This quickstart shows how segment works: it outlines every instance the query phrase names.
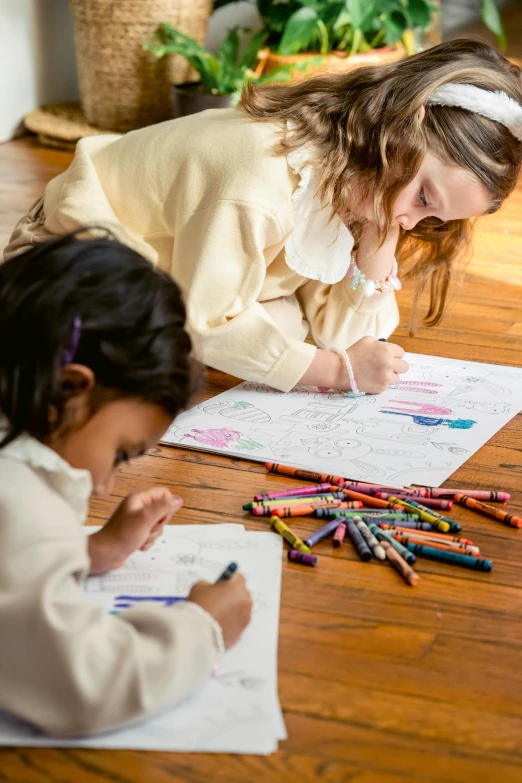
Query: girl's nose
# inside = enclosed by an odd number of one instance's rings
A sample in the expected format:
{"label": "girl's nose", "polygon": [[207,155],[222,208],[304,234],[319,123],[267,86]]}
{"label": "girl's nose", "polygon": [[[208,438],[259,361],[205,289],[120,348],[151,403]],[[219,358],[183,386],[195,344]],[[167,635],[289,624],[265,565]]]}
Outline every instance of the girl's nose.
{"label": "girl's nose", "polygon": [[102,482],[95,485],[93,489],[93,494],[95,497],[102,498],[106,497],[112,493],[114,486],[116,476],[112,475]]}

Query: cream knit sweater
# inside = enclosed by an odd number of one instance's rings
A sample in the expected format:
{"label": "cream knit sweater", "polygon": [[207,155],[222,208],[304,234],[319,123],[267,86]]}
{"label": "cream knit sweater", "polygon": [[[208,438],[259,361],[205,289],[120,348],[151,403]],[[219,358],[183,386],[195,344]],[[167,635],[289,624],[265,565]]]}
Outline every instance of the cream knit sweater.
{"label": "cream knit sweater", "polygon": [[274,154],[279,129],[274,124],[254,122],[237,109],[214,110],[135,131],[123,136],[101,136],[80,140],[71,167],[48,184],[44,198],[45,228],[53,234],[62,234],[83,225],[109,226],[118,237],[170,273],[183,291],[187,308],[187,325],[204,363],[247,380],[262,381],[286,392],[301,378],[315,356],[316,347],[288,336],[259,303],[295,294],[318,347],[349,346],[364,336],[387,337],[398,324],[398,312],[393,294],[364,298],[361,289],[352,291],[346,279],[332,285],[309,279],[291,270],[285,260],[285,243],[294,228],[293,194],[300,183],[284,156]]}

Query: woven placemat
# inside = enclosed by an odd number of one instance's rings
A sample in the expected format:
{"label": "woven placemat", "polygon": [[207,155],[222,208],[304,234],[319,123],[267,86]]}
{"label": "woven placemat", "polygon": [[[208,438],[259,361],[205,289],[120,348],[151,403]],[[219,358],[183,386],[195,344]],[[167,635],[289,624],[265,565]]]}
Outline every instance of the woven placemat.
{"label": "woven placemat", "polygon": [[38,135],[40,141],[43,145],[63,149],[74,149],[77,142],[82,137],[106,134],[112,132],[92,126],[88,123],[82,109],[81,102],[62,102],[45,105],[29,113],[24,119],[25,127]]}

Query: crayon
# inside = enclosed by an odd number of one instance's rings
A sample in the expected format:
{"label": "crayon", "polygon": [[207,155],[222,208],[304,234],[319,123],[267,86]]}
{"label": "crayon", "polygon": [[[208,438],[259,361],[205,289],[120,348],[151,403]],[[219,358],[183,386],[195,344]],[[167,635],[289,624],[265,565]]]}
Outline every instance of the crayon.
{"label": "crayon", "polygon": [[[417,501],[412,500],[408,498],[407,502],[417,510],[426,512],[441,522],[447,524],[449,527],[449,531],[444,530],[443,532],[459,533],[463,527],[461,525],[450,518],[442,515],[437,511],[433,509],[430,509],[421,504]],[[444,529],[440,525],[439,529]]]}
{"label": "crayon", "polygon": [[397,519],[392,519],[388,522],[378,519],[375,520],[383,530],[391,529],[413,530],[430,532],[434,530],[433,525],[425,522],[403,520],[399,518]]}
{"label": "crayon", "polygon": [[280,499],[258,501],[254,501],[244,504],[242,507],[244,511],[250,511],[255,508],[270,507],[277,507],[300,504],[304,504],[320,502],[325,502],[333,500],[344,500],[344,494],[339,492],[335,492],[333,493],[302,497],[287,497]]}
{"label": "crayon", "polygon": [[463,554],[471,555],[476,557],[480,557],[480,552],[479,548],[475,546],[471,547],[453,542],[445,542],[432,539],[428,540],[420,536],[416,536],[410,533],[408,534],[398,534],[392,534],[395,539],[405,546],[410,543],[420,544],[447,551],[457,551]]}
{"label": "crayon", "polygon": [[[378,508],[390,508],[390,501],[381,499],[362,493],[350,490],[343,490],[346,496],[351,499],[356,501],[360,501],[368,506]],[[394,496],[394,501],[396,501],[396,505],[394,507],[398,510],[405,510],[398,499]]]}
{"label": "crayon", "polygon": [[454,499],[454,495],[461,494],[481,501],[498,502],[506,502],[510,500],[510,494],[506,492],[492,491],[443,488],[422,488],[429,493],[428,497],[437,498],[449,498]]}
{"label": "crayon", "polygon": [[274,514],[270,519],[271,526],[289,543],[292,548],[304,553],[310,554],[310,548],[295,534],[289,528],[281,519]]}
{"label": "crayon", "polygon": [[304,565],[313,566],[317,566],[318,559],[316,555],[312,554],[305,553],[295,549],[288,550],[288,561],[299,563]]}
{"label": "crayon", "polygon": [[321,540],[333,534],[339,524],[339,519],[335,519],[328,522],[318,530],[310,534],[303,542],[310,548],[317,544]]}
{"label": "crayon", "polygon": [[230,579],[237,570],[238,566],[236,562],[231,562],[228,566],[222,573],[219,577],[217,581],[226,581]]}
{"label": "crayon", "polygon": [[340,548],[344,540],[346,534],[347,526],[344,522],[340,522],[335,530],[332,542],[334,548]]}
{"label": "crayon", "polygon": [[[413,529],[405,525],[391,525],[382,524],[378,525],[384,529],[390,529],[390,533],[394,535],[395,531],[402,534],[425,538],[427,544],[429,540],[438,539],[442,542],[452,542],[465,545],[466,546],[474,546],[473,541],[448,534],[444,534],[439,531],[429,531],[422,529]],[[421,523],[426,525],[429,523]]]}
{"label": "crayon", "polygon": [[[453,503],[449,500],[422,498],[422,505],[427,508],[446,510],[451,510]],[[401,492],[391,493],[378,491],[375,496],[382,499],[388,499],[392,496],[397,496],[399,499],[414,500],[416,499],[410,495],[405,495]]]}
{"label": "crayon", "polygon": [[270,472],[282,475],[290,476],[294,478],[302,479],[308,481],[323,483],[328,483],[338,485],[345,482],[345,478],[343,477],[306,470],[301,468],[292,467],[276,463],[268,462],[265,465],[266,470]]}
{"label": "crayon", "polygon": [[409,565],[413,565],[417,559],[414,555],[412,558],[412,553],[408,551],[408,549],[399,542],[387,531],[381,529],[374,523],[369,523],[368,527],[380,542],[387,541],[408,564]]}
{"label": "crayon", "polygon": [[372,552],[370,548],[353,520],[354,519],[347,519],[346,524],[347,532],[357,553],[363,562],[368,562],[372,557]]}
{"label": "crayon", "polygon": [[487,572],[491,571],[493,565],[492,561],[458,553],[442,551],[425,545],[409,544],[406,546],[410,551],[419,556],[468,568]]}
{"label": "crayon", "polygon": [[328,501],[324,503],[299,504],[287,506],[275,507],[260,507],[252,509],[251,514],[258,516],[268,516],[273,515],[282,517],[303,516],[312,515],[315,509],[329,507],[340,508],[343,504],[339,501]]}
{"label": "crayon", "polygon": [[[458,524],[440,517],[437,512],[433,510],[423,509],[421,505],[410,499],[401,499],[401,502],[407,511],[416,512],[419,516],[421,521],[427,522],[431,524],[436,528],[443,532],[450,532],[453,525]],[[389,502],[393,505],[395,501],[394,499],[389,499]],[[455,531],[456,533],[461,529],[460,524]]]}
{"label": "crayon", "polygon": [[466,495],[456,494],[454,499],[461,505],[494,519],[498,520],[504,524],[517,528],[522,528],[522,518],[516,516],[503,510],[492,507]]}
{"label": "crayon", "polygon": [[339,485],[341,489],[352,489],[356,491],[362,492],[366,489],[370,491],[379,491],[377,490],[388,491],[391,489],[396,489],[407,494],[413,493],[419,491],[407,488],[399,487],[395,485],[386,485],[350,480],[345,480],[343,484]]}
{"label": "crayon", "polygon": [[389,542],[385,541],[382,544],[386,557],[394,568],[404,579],[411,586],[416,586],[420,581],[420,577],[396,551]]}
{"label": "crayon", "polygon": [[372,551],[374,557],[380,560],[386,560],[386,555],[384,549],[369,528],[364,520],[360,517],[355,517],[354,520],[363,537]]}
{"label": "crayon", "polygon": [[358,515],[367,516],[381,520],[389,519],[416,520],[419,518],[417,514],[407,514],[403,512],[394,512],[390,510],[369,508],[361,508],[357,511],[351,512],[345,512],[342,507],[317,509],[313,514],[318,518],[333,518],[347,513],[348,516]]}
{"label": "crayon", "polygon": [[283,497],[296,497],[309,495],[313,495],[329,491],[333,489],[332,485],[328,483],[321,483],[308,486],[299,486],[284,490],[277,491],[269,493],[263,493],[254,496],[254,501],[259,501],[277,499]]}

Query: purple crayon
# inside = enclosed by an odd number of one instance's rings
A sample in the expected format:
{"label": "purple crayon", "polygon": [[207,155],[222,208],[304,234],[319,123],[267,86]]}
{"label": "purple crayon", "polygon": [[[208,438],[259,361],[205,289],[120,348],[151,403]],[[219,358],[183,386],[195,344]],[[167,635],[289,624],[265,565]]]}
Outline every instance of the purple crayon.
{"label": "purple crayon", "polygon": [[297,550],[293,550],[288,551],[288,561],[294,562],[310,566],[316,566],[318,561],[317,555],[312,554],[304,553]]}
{"label": "purple crayon", "polygon": [[334,533],[337,528],[339,524],[339,520],[336,518],[326,524],[318,530],[314,532],[307,537],[304,542],[308,547],[312,547],[320,541],[330,535]]}

